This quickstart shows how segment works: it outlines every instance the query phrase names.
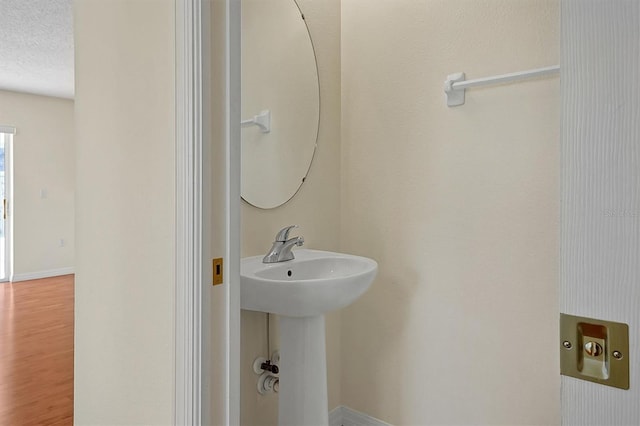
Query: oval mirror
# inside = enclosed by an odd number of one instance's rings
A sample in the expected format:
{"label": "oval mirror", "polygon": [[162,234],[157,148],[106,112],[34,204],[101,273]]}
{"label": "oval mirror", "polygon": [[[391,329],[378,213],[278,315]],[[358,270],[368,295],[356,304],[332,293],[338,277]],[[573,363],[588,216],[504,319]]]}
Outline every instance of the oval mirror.
{"label": "oval mirror", "polygon": [[320,103],[318,73],[313,44],[303,15],[294,0],[242,0],[242,164],[241,193],[244,200],[257,207],[267,209],[283,205],[295,195],[305,180],[315,153],[319,125]]}

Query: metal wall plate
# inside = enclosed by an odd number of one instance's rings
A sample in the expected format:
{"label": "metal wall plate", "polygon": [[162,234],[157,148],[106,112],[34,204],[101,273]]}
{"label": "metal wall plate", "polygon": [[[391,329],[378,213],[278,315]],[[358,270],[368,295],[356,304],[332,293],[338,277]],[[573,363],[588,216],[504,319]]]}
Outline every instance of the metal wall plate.
{"label": "metal wall plate", "polygon": [[223,258],[216,258],[212,260],[212,267],[213,269],[212,282],[213,286],[223,284]]}
{"label": "metal wall plate", "polygon": [[629,333],[627,324],[562,314],[560,318],[560,352],[561,374],[605,385],[623,389],[629,389]]}

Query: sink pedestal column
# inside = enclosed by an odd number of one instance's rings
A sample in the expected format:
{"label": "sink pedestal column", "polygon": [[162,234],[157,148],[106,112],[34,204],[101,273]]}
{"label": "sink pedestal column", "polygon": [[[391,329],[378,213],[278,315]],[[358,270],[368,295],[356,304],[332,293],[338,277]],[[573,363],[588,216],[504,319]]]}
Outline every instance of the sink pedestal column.
{"label": "sink pedestal column", "polygon": [[325,344],[325,325],[324,316],[302,317],[292,317],[280,316],[280,360],[279,426],[319,426],[328,425],[328,409]]}

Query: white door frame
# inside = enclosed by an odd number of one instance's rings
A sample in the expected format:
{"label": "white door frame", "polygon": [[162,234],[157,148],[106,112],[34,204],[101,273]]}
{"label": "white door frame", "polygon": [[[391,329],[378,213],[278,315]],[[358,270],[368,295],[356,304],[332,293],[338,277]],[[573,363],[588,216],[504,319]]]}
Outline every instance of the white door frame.
{"label": "white door frame", "polygon": [[225,294],[228,318],[225,343],[227,356],[224,365],[226,373],[225,389],[227,406],[226,425],[240,425],[240,269],[241,245],[241,130],[241,0],[224,0],[226,5],[225,28],[225,85],[226,89],[225,110],[226,135],[225,139],[226,165],[226,214],[225,218],[226,238],[226,252],[227,274],[225,286]]}
{"label": "white door frame", "polygon": [[[174,419],[175,425],[199,425],[205,423],[211,402],[202,398],[210,393],[203,390],[203,360],[208,361],[207,354],[203,354],[206,328],[203,323],[208,305],[203,305],[203,289],[209,284],[203,279],[209,260],[203,261],[203,220],[211,220],[203,215],[203,190],[209,190],[209,184],[203,181],[203,120],[210,121],[211,117],[203,117],[203,78],[212,78],[203,74],[203,41],[203,33],[208,34],[209,16],[203,13],[203,0],[176,0],[176,47],[176,235],[175,366]],[[226,425],[238,425],[240,413],[240,388],[239,369],[240,347],[240,294],[239,290],[240,264],[240,17],[240,0],[224,0],[226,5],[226,58],[225,95],[226,150],[226,176],[225,193],[216,198],[225,200],[225,276],[224,291],[226,318],[224,341],[211,343],[225,346],[225,359],[215,367],[226,371],[225,383],[214,383],[224,401]]]}
{"label": "white door frame", "polygon": [[201,348],[202,314],[199,302],[202,298],[201,259],[202,244],[201,240],[202,218],[201,196],[202,192],[201,159],[202,142],[201,125],[201,91],[202,78],[200,65],[201,55],[199,44],[201,39],[199,1],[185,0],[176,0],[176,44],[175,48],[176,74],[176,217],[175,344],[175,389],[174,394],[175,414],[174,425],[201,425],[202,394],[201,373],[202,365]]}
{"label": "white door frame", "polygon": [[11,281],[13,273],[12,250],[12,245],[11,241],[13,228],[12,223],[12,192],[13,188],[12,175],[12,138],[16,131],[15,127],[0,125],[0,134],[4,134],[8,136],[2,136],[5,140],[5,144],[4,148],[5,154],[5,189],[6,206],[4,206],[6,216],[4,232],[4,247],[5,255],[3,260],[5,269],[5,278],[0,278],[0,282],[6,282]]}

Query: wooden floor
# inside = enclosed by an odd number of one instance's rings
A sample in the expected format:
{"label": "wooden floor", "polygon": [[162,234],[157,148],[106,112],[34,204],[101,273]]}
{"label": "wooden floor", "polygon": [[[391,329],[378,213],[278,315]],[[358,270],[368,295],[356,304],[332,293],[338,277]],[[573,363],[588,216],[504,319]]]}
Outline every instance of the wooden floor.
{"label": "wooden floor", "polygon": [[0,283],[0,425],[22,426],[37,425],[73,425],[73,417],[74,275],[13,283]]}

